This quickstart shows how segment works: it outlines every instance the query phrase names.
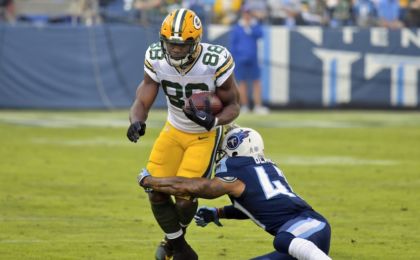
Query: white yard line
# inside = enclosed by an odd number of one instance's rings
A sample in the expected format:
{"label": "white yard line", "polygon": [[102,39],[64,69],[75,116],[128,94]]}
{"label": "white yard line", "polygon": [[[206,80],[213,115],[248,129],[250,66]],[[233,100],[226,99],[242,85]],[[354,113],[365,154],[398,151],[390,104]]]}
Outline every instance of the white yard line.
{"label": "white yard line", "polygon": [[[355,112],[317,113],[313,114],[303,112],[294,114],[278,112],[274,112],[264,117],[257,117],[253,114],[241,114],[236,123],[254,127],[277,128],[372,128],[394,126],[415,126],[420,125],[419,113],[377,113],[371,112],[359,113]],[[45,127],[58,128],[89,127],[107,127],[126,128],[128,125],[128,112],[106,113],[107,112],[90,113],[44,112],[20,112],[0,111],[0,123]],[[151,112],[147,121],[148,127],[155,128],[161,128],[165,122],[166,116],[166,111],[160,110]]]}
{"label": "white yard line", "polygon": [[351,166],[370,165],[395,165],[400,163],[394,160],[385,160],[365,159],[353,157],[341,156],[283,156],[278,154],[274,154],[274,158],[272,155],[272,159],[280,164],[297,165],[347,165]]}
{"label": "white yard line", "polygon": [[[30,142],[36,144],[49,145],[72,146],[127,146],[134,145],[122,136],[122,138],[118,139],[94,138],[96,139],[81,139],[63,140],[51,138],[34,138],[30,139]],[[137,146],[151,146],[154,142],[151,140],[146,140],[148,139],[138,142]]]}

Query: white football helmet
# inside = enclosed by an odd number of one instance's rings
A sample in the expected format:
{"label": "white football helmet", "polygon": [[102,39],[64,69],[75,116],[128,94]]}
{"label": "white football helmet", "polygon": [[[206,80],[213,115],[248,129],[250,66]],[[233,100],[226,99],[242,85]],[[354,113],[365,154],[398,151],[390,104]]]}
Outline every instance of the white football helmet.
{"label": "white football helmet", "polygon": [[256,131],[250,128],[238,127],[240,128],[234,128],[227,133],[223,140],[221,149],[227,156],[232,157],[239,156],[264,157],[264,145],[263,140],[260,134]]}

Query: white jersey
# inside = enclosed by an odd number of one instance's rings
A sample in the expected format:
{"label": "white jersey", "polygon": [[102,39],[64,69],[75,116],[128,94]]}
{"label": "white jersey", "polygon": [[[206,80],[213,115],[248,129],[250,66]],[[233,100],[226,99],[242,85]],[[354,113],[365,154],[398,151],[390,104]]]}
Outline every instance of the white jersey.
{"label": "white jersey", "polygon": [[145,62],[144,67],[145,71],[152,79],[160,84],[166,96],[168,109],[168,114],[167,121],[181,131],[195,133],[206,132],[206,129],[187,118],[182,111],[184,104],[184,100],[196,92],[205,91],[215,92],[216,88],[222,85],[233,72],[234,68],[234,62],[232,57],[228,50],[221,46],[201,43],[201,51],[191,68],[181,74],[173,66],[169,65],[165,58],[161,48],[160,43],[151,44],[145,54]]}

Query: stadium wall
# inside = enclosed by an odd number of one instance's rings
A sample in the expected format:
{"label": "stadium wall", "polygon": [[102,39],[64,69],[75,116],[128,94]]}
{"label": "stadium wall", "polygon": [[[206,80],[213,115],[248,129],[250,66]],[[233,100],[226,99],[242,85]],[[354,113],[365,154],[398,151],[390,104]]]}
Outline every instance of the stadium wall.
{"label": "stadium wall", "polygon": [[[299,27],[293,30],[275,26],[266,26],[265,35],[260,44],[260,62],[263,69],[264,102],[274,107],[331,108],[341,107],[360,108],[419,108],[420,30],[405,29],[392,31],[381,28],[362,29],[354,28],[333,29],[317,27]],[[25,25],[12,25],[0,24],[0,108],[70,109],[84,109],[88,108],[101,109],[126,108],[130,105],[134,97],[136,87],[143,77],[143,67],[144,55],[147,46],[158,39],[158,27],[154,26],[143,27],[131,25],[103,25],[91,27],[54,25],[40,27]],[[208,34],[205,40],[229,47],[229,27],[212,26],[207,29]],[[166,102],[161,92],[155,103],[155,107],[164,107]]]}

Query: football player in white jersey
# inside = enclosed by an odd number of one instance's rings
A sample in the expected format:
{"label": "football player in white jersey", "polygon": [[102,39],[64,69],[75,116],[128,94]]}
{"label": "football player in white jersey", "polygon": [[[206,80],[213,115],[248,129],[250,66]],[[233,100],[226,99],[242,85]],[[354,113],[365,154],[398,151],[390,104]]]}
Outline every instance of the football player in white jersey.
{"label": "football player in white jersey", "polygon": [[[155,143],[144,171],[156,177],[164,177],[179,176],[191,178],[196,177],[209,178],[212,172],[216,151],[220,141],[222,132],[221,126],[232,122],[240,114],[239,95],[233,73],[234,67],[234,61],[229,51],[222,46],[201,43],[202,31],[202,25],[198,16],[192,11],[188,9],[178,9],[171,12],[163,21],[160,32],[160,42],[152,44],[145,53],[144,78],[137,89],[135,100],[130,110],[129,118],[131,124],[128,129],[127,136],[130,141],[135,142],[145,133],[148,113],[161,87],[164,92],[167,100],[168,112],[167,121]],[[156,252],[156,259],[164,259],[173,255],[173,259],[198,259],[197,255],[184,239],[186,227],[193,219],[198,203],[195,197],[175,197],[175,203],[170,196],[159,192],[149,192],[149,199],[154,217],[165,234],[165,238]],[[196,92],[209,91],[215,93],[223,103],[223,110],[215,116],[204,111],[190,110],[184,110],[184,100]]]}

